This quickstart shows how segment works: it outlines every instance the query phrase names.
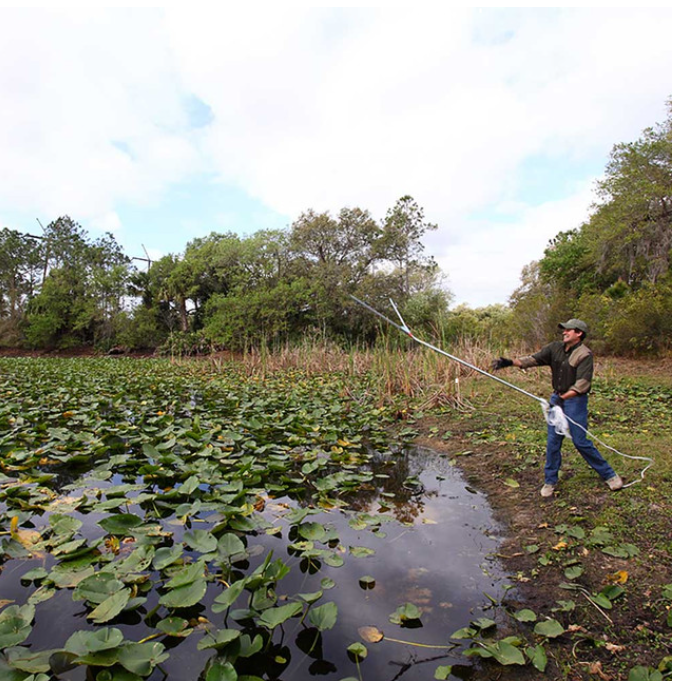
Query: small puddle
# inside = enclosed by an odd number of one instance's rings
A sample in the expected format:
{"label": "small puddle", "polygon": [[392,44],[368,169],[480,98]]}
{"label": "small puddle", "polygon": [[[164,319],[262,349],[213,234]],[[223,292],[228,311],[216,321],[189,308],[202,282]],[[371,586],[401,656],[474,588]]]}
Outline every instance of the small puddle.
{"label": "small puddle", "polygon": [[[269,499],[264,511],[265,519],[283,528],[279,534],[254,533],[247,536],[248,559],[245,574],[256,568],[271,549],[291,567],[291,572],[276,585],[279,598],[322,590],[321,579],[330,578],[335,586],[325,590],[317,605],[332,601],[338,605],[337,625],[319,635],[308,620],[290,619],[274,634],[274,646],[263,663],[243,672],[269,679],[299,681],[320,678],[338,681],[347,677],[359,678],[359,669],[345,649],[357,641],[367,646],[367,658],[359,662],[361,676],[368,681],[411,681],[432,677],[438,665],[454,665],[452,678],[471,679],[475,663],[461,654],[466,643],[450,640],[450,635],[478,617],[495,617],[493,606],[511,585],[494,555],[499,550],[499,528],[484,495],[470,488],[445,456],[427,448],[415,448],[400,453],[376,454],[369,464],[375,474],[372,485],[347,497],[350,507],[359,513],[391,518],[379,526],[361,526],[353,521],[357,514],[336,509],[309,516],[306,520],[335,528],[344,561],[342,567],[307,565],[290,548],[289,527],[283,516],[298,504],[287,498]],[[26,643],[33,651],[61,647],[74,630],[94,628],[86,620],[86,607],[72,601],[72,591],[63,589],[51,599],[38,605],[34,628]],[[213,651],[196,649],[202,634],[197,631],[185,639],[160,638],[171,654],[169,659],[153,672],[150,681],[197,681]],[[10,560],[0,574],[1,597],[23,604],[36,587],[20,583],[20,576],[33,567],[50,567],[55,559],[47,555],[45,560]],[[156,632],[143,619],[159,600],[154,591],[143,608],[106,624],[121,629],[126,639],[137,641]],[[223,586],[211,583],[202,604],[178,613],[186,618],[206,617],[218,628],[238,626],[230,619],[224,625],[224,614],[213,614],[209,607]],[[415,626],[401,627],[388,619],[404,603],[414,604],[422,613]],[[100,514],[73,514],[85,523],[80,536],[101,536]],[[377,627],[385,636],[379,643],[367,643],[358,633],[363,626]],[[85,668],[63,673],[59,678],[77,681],[88,679]],[[180,542],[182,527],[166,524]],[[243,598],[233,607],[244,607]]]}

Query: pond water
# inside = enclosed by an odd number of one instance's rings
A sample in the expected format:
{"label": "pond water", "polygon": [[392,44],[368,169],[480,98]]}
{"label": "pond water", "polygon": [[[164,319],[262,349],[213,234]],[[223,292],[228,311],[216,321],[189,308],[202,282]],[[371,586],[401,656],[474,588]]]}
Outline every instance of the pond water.
{"label": "pond water", "polygon": [[[308,516],[307,520],[327,527],[336,539],[329,544],[342,559],[332,565],[300,558],[290,545],[303,540],[284,517],[299,504],[288,498],[266,499],[262,514],[274,531],[245,533],[248,555],[242,565],[234,564],[234,574],[248,574],[262,563],[270,550],[292,568],[276,587],[280,605],[285,598],[324,590],[318,603],[335,602],[339,612],[335,626],[321,633],[306,619],[292,618],[274,630],[273,646],[262,655],[253,656],[245,672],[269,679],[299,681],[321,678],[337,681],[350,677],[378,681],[432,679],[438,665],[454,665],[452,678],[472,678],[475,663],[461,654],[466,645],[450,639],[451,634],[478,617],[495,617],[492,607],[511,586],[498,561],[499,529],[484,495],[470,488],[446,457],[427,448],[375,454],[369,462],[377,482],[347,496],[350,512],[335,508]],[[153,681],[195,681],[201,678],[213,651],[197,649],[207,619],[218,627],[246,628],[247,622],[211,612],[212,600],[223,591],[222,584],[210,583],[205,598],[197,605],[179,612],[198,628],[188,638],[160,638],[172,655],[148,677]],[[34,629],[25,643],[34,651],[61,647],[74,630],[95,628],[85,619],[87,611],[82,602],[73,602],[71,589],[61,589],[51,599],[38,604]],[[38,566],[49,570],[56,560],[48,554],[38,559],[7,561],[0,575],[0,598],[22,603],[38,587],[20,582],[21,575]],[[119,628],[128,640],[138,641],[157,632],[152,611],[160,597],[153,590],[142,608],[122,615],[106,625]],[[85,523],[79,533],[90,538],[101,535],[100,514],[71,513]],[[390,621],[391,614],[408,602],[420,609],[421,617],[401,626]],[[364,626],[376,627],[385,637],[379,642],[365,642],[358,631]],[[357,664],[346,648],[357,641],[366,645],[368,655]],[[92,679],[82,667],[62,673],[58,678],[79,681]],[[206,514],[192,526],[211,530],[216,521]],[[166,524],[179,542],[186,527]],[[246,608],[246,591],[232,608]],[[121,482],[114,478],[99,487]]]}

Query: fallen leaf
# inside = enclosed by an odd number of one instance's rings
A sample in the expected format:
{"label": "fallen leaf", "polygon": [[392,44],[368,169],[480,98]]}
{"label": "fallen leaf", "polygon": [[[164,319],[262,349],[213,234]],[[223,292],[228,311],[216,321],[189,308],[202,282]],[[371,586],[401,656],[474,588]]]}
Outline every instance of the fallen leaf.
{"label": "fallen leaf", "polygon": [[601,662],[594,662],[588,664],[588,670],[590,674],[599,676],[602,681],[612,681],[611,677],[603,672]]}
{"label": "fallen leaf", "polygon": [[559,551],[566,548],[568,546],[567,542],[563,541],[561,541],[551,548],[554,550]]}
{"label": "fallen leaf", "polygon": [[368,642],[372,643],[381,641],[384,637],[383,632],[376,627],[372,626],[363,626],[358,629],[358,632],[362,639]]}
{"label": "fallen leaf", "polygon": [[607,642],[605,646],[607,650],[613,654],[616,654],[620,652],[623,652],[626,648],[625,646],[608,643]]}
{"label": "fallen leaf", "polygon": [[623,584],[627,582],[629,576],[627,571],[623,570],[620,570],[612,574],[607,577],[607,581],[611,583],[619,584]]}

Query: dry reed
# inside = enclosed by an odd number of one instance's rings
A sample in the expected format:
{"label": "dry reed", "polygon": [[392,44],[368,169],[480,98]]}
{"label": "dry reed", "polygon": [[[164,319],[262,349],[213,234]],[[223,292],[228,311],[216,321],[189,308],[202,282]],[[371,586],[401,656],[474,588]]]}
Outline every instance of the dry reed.
{"label": "dry reed", "polygon": [[[461,383],[465,379],[481,378],[478,373],[428,349],[412,344],[404,348],[392,345],[345,350],[336,344],[326,340],[312,340],[300,344],[286,345],[271,351],[266,348],[250,350],[235,361],[249,375],[263,378],[269,374],[297,369],[310,374],[340,374],[344,379],[344,391],[349,394],[349,378],[358,379],[358,385],[366,384],[368,392],[382,403],[394,401],[414,402],[419,408],[446,405],[462,409],[470,409],[470,390],[465,395]],[[479,341],[462,339],[446,349],[466,362],[488,371],[491,361],[498,352],[488,345]],[[228,360],[215,356],[210,360],[217,370],[223,370]]]}

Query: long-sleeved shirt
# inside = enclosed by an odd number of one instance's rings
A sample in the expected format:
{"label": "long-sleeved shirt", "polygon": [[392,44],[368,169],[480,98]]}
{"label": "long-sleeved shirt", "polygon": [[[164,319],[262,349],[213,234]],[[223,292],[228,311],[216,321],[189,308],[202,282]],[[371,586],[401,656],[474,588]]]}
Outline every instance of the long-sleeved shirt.
{"label": "long-sleeved shirt", "polygon": [[562,394],[570,390],[583,394],[590,392],[593,373],[593,359],[592,352],[581,342],[566,350],[563,341],[555,341],[545,346],[537,353],[520,359],[522,369],[537,366],[550,366],[552,371],[552,385],[555,392]]}

